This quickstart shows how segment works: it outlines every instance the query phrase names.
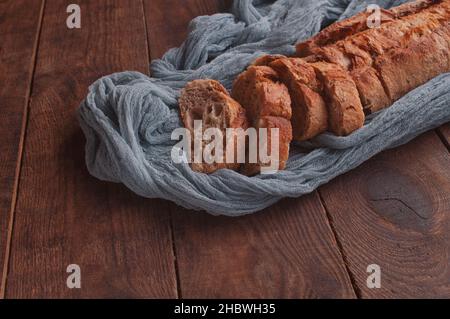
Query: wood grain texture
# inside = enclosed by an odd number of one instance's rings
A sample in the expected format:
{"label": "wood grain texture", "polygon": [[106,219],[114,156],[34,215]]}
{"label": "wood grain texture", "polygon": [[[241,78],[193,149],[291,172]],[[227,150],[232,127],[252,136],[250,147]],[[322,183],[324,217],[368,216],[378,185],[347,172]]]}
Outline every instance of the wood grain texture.
{"label": "wood grain texture", "polygon": [[146,17],[151,57],[154,59],[162,57],[165,52],[171,48],[180,46],[186,37],[188,32],[188,25],[191,20],[197,16],[213,14],[227,10],[230,4],[229,1],[213,0],[184,0],[181,4],[179,0],[144,0],[144,5]]}
{"label": "wood grain texture", "polygon": [[17,178],[20,168],[24,131],[27,115],[27,109],[34,66],[36,49],[41,17],[42,1],[8,0],[0,2],[0,115],[0,244],[0,299],[4,296],[5,281],[7,273],[7,263],[9,252],[9,238],[13,220],[13,214],[16,197],[17,183]]}
{"label": "wood grain texture", "polygon": [[[6,298],[29,297],[74,298],[72,297],[176,297],[176,281],[170,232],[170,223],[165,202],[157,200],[152,201],[139,198],[122,186],[98,181],[89,175],[84,164],[84,138],[77,122],[75,110],[86,94],[88,86],[100,76],[123,70],[137,70],[145,73],[148,68],[148,58],[142,2],[133,0],[116,0],[78,1],[81,7],[82,28],[70,30],[66,27],[66,8],[72,1],[48,1],[45,9],[30,111],[13,236],[10,265],[6,294]],[[67,289],[66,284],[66,267],[70,264],[78,264],[81,268],[81,289]]]}
{"label": "wood grain texture", "polygon": [[[404,146],[382,153],[355,170],[338,178],[319,190],[331,219],[332,225],[343,248],[344,255],[362,297],[367,298],[391,298],[450,297],[450,169],[450,155],[434,132],[430,132]],[[366,271],[369,264],[378,264],[381,268],[381,289],[368,289],[366,283],[368,275]]]}
{"label": "wood grain texture", "polygon": [[284,200],[261,213],[240,218],[217,217],[185,211],[175,213],[173,223],[182,298],[355,298],[352,286],[323,209],[320,204],[316,193],[300,199],[292,199]]}

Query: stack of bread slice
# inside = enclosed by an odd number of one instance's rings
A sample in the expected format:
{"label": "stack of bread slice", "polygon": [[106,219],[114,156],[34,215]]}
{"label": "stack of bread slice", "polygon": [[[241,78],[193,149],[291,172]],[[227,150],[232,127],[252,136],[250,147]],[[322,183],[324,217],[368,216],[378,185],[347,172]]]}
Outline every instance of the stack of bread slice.
{"label": "stack of bread slice", "polygon": [[248,163],[243,166],[243,173],[247,175],[253,175],[259,173],[262,167],[272,166],[278,169],[284,169],[289,155],[289,146],[292,140],[292,132],[291,119],[292,115],[291,102],[291,98],[287,87],[280,81],[278,73],[272,68],[266,66],[252,65],[244,72],[238,76],[234,83],[232,93],[232,97],[242,105],[246,110],[250,125],[258,130],[263,129],[267,129],[267,137],[265,141],[258,135],[258,147],[261,147],[261,141],[267,155],[271,155],[272,134],[270,130],[274,128],[278,129],[278,163],[265,163],[261,158],[261,154],[257,154],[256,163]]}
{"label": "stack of bread slice", "polygon": [[[245,111],[249,126],[257,128],[278,128],[280,132],[279,151],[279,169],[284,169],[289,155],[289,146],[292,139],[299,141],[308,140],[326,131],[342,136],[347,136],[364,125],[365,115],[384,109],[407,93],[442,73],[450,72],[450,0],[419,0],[392,9],[380,11],[379,24],[374,26],[370,24],[371,15],[365,12],[332,25],[307,41],[297,45],[297,55],[293,57],[277,56],[264,56],[258,59],[235,80],[231,95],[222,98],[226,106],[233,108],[234,103],[241,105]],[[233,167],[249,175],[258,174],[263,163],[249,163]],[[180,102],[182,117],[186,118],[184,102],[189,94],[189,90],[183,90]],[[203,102],[195,107],[209,113]],[[216,169],[196,169],[203,172],[210,172]],[[216,81],[206,80],[212,83]]]}

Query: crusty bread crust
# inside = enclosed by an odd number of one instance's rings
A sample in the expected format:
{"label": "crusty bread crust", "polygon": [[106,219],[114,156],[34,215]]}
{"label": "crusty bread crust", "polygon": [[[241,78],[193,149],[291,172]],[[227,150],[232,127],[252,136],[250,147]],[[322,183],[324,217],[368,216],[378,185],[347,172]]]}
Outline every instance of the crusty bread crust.
{"label": "crusty bread crust", "polygon": [[[280,136],[279,153],[279,169],[284,170],[289,154],[289,146],[292,139],[292,127],[290,121],[292,116],[291,99],[287,87],[279,81],[278,75],[271,67],[264,66],[251,66],[245,71],[238,76],[233,85],[232,96],[246,109],[247,115],[250,125],[256,128],[267,128],[278,127]],[[246,164],[242,173],[249,175],[253,175],[259,173],[262,167],[269,166],[259,162],[256,164]],[[270,138],[270,131],[268,135]]]}
{"label": "crusty bread crust", "polygon": [[321,85],[317,79],[314,68],[303,60],[298,58],[280,58],[270,63],[270,67],[276,70],[284,84],[289,88],[289,92],[292,100],[292,123],[294,140],[304,141],[326,131],[328,126],[328,115],[326,105],[321,93]]}
{"label": "crusty bread crust", "polygon": [[290,119],[292,114],[290,97],[287,89],[284,84],[278,81],[278,74],[272,68],[265,66],[250,66],[246,71],[240,74],[233,84],[232,94],[233,98],[239,102],[246,110],[249,121],[251,122],[256,120],[263,116],[279,116]]}
{"label": "crusty bread crust", "polygon": [[[353,17],[333,24],[312,38],[297,45],[297,58],[269,54],[256,59],[248,69],[238,76],[234,83],[232,92],[233,100],[218,82],[206,80],[188,84],[179,102],[185,127],[190,127],[192,119],[201,119],[208,125],[223,127],[247,127],[246,111],[250,125],[256,128],[280,128],[280,154],[279,169],[284,169],[288,158],[290,141],[294,139],[300,141],[308,140],[327,130],[339,135],[348,135],[364,125],[365,115],[384,109],[410,91],[442,73],[450,71],[450,0],[420,0],[387,10],[381,10],[381,25],[371,29],[367,23],[370,13],[364,12]],[[211,101],[220,104],[225,111],[222,117],[211,117]],[[245,165],[243,169],[248,174],[259,174],[263,163]],[[220,167],[214,166],[195,168],[200,171],[211,172],[221,168],[239,169],[238,165]],[[196,94],[189,94],[193,89]]]}
{"label": "crusty bread crust", "polygon": [[[306,57],[310,55],[315,54],[316,50],[322,47],[330,45],[340,40],[342,40],[356,33],[364,31],[368,29],[367,23],[370,13],[366,12],[363,12],[350,18],[334,23],[306,41],[297,44],[297,55],[300,57]],[[382,9],[381,12],[380,22],[385,23],[394,20],[395,16],[390,11]]]}
{"label": "crusty bread crust", "polygon": [[400,18],[405,16],[414,14],[419,12],[424,9],[429,7],[434,4],[438,3],[442,0],[416,0],[418,1],[409,2],[399,6],[391,8],[390,11],[394,14],[396,18]]}
{"label": "crusty bread crust", "polygon": [[356,85],[348,73],[338,65],[324,62],[311,63],[319,79],[323,83],[323,87],[328,109],[329,129],[337,135],[347,135],[364,125],[365,116]]}
{"label": "crusty bread crust", "polygon": [[391,101],[396,101],[404,95],[419,86],[442,73],[450,71],[450,30],[448,26],[415,40],[409,42],[408,47],[391,51],[377,58],[374,64],[384,82],[387,93]]}
{"label": "crusty bread crust", "polygon": [[[227,91],[219,82],[212,80],[196,80],[187,84],[182,91],[179,101],[180,112],[182,120],[186,128],[190,130],[192,138],[194,138],[194,121],[198,119],[202,121],[204,131],[209,128],[218,128],[222,131],[224,138],[223,163],[215,163],[211,164],[203,163],[194,163],[192,153],[191,160],[191,168],[195,171],[210,174],[220,169],[226,169],[239,170],[242,165],[238,163],[236,157],[234,163],[226,163],[226,145],[231,142],[228,138],[234,139],[235,155],[237,155],[238,137],[236,132],[231,136],[226,136],[226,128],[238,128],[247,129],[248,124],[245,112],[241,105],[230,97]],[[194,146],[193,139],[192,141],[192,147]]]}
{"label": "crusty bread crust", "polygon": [[251,65],[254,66],[269,66],[269,64],[279,59],[284,58],[286,57],[282,55],[278,55],[274,54],[275,55],[264,55],[256,59]]}

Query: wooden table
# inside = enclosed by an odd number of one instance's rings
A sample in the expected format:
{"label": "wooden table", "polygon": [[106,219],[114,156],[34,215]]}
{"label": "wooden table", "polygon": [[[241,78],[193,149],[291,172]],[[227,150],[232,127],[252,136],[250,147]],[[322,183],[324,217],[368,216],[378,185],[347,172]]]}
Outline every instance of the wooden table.
{"label": "wooden table", "polygon": [[[117,71],[134,70],[149,74],[149,60],[161,57],[166,50],[181,43],[187,32],[187,23],[195,16],[227,10],[229,3],[216,0],[80,0],[82,29],[68,29],[66,8],[73,0],[2,0],[0,4],[0,264],[2,270],[0,298],[53,297],[57,298],[102,297],[188,298],[205,297],[369,298],[378,297],[450,297],[450,125],[424,134],[407,145],[382,153],[352,172],[338,178],[310,195],[297,199],[287,199],[261,213],[241,218],[221,218],[186,210],[166,201],[139,198],[123,186],[99,181],[89,175],[84,164],[84,137],[77,122],[75,111],[91,83],[100,77]],[[66,266],[77,263],[81,269],[82,289],[68,289]],[[381,266],[381,289],[367,288],[367,266],[372,264]]]}

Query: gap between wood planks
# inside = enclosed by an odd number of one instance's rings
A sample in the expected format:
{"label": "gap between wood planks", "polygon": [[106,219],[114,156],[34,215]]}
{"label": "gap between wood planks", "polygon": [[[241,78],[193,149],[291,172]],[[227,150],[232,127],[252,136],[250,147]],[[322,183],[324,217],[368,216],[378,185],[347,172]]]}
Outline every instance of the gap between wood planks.
{"label": "gap between wood planks", "polygon": [[[170,233],[172,252],[172,256],[174,265],[176,284],[176,295],[177,299],[181,299],[182,297],[179,272],[177,260],[175,243],[174,236],[173,218],[171,210],[169,214]],[[146,36],[146,40],[147,56],[150,63],[152,61],[150,42],[147,22],[147,18],[144,0],[141,0],[142,9],[143,15],[143,19],[145,30]],[[147,73],[150,75],[150,68]]]}
{"label": "gap between wood planks", "polygon": [[[176,286],[177,299],[181,299],[180,278],[178,267],[176,251],[174,238],[173,227],[173,221],[172,212],[170,212],[169,220],[170,230],[170,236],[172,251],[173,264],[175,271],[175,279],[177,287]],[[145,7],[144,0],[141,0],[142,12],[143,20],[144,18],[145,38],[147,51],[147,55],[149,63],[149,66],[152,59],[151,52],[150,41],[148,33],[147,16],[145,11]],[[150,76],[150,66],[147,74]]]}
{"label": "gap between wood planks", "polygon": [[360,299],[362,298],[361,290],[357,283],[355,276],[350,269],[347,255],[346,254],[341,241],[339,238],[338,233],[334,224],[333,219],[320,192],[320,190],[314,191],[317,195],[325,213],[330,227],[342,258],[345,268],[349,276],[352,287],[357,298]]}
{"label": "gap between wood planks", "polygon": [[14,222],[15,210],[18,196],[20,175],[22,166],[23,150],[25,142],[29,111],[30,99],[32,93],[34,78],[34,74],[37,62],[37,56],[39,45],[46,0],[42,0],[36,32],[35,41],[33,45],[33,53],[30,62],[30,68],[27,91],[24,105],[20,136],[14,180],[13,189],[9,214],[8,230],[7,237],[2,277],[0,291],[0,299],[4,299],[6,294],[7,280],[9,268],[9,263],[12,241],[12,235],[14,227]]}
{"label": "gap between wood planks", "polygon": [[[29,297],[68,297],[72,298],[89,297],[176,297],[176,287],[171,250],[169,221],[162,200],[147,201],[133,194],[122,185],[101,182],[89,175],[86,169],[83,153],[85,142],[75,116],[76,108],[85,96],[87,87],[101,76],[129,68],[148,74],[148,60],[141,5],[139,1],[129,0],[81,1],[85,28],[71,32],[71,36],[67,37],[67,29],[64,22],[66,7],[70,1],[60,2],[46,2],[34,79],[20,179],[20,190],[17,200],[10,257],[6,298]],[[84,268],[84,290],[68,290],[66,286],[65,266],[74,262]],[[34,12],[36,21],[40,2]]]}

